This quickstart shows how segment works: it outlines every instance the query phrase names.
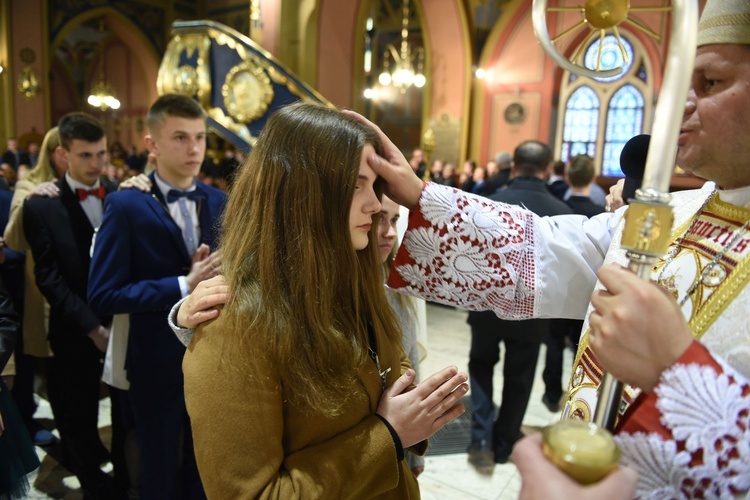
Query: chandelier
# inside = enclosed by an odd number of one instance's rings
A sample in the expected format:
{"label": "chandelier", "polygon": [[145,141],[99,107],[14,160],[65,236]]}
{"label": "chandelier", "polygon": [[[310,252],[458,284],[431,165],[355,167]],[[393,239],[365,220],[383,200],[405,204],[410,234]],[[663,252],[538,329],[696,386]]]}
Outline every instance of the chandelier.
{"label": "chandelier", "polygon": [[[424,87],[426,80],[424,73],[424,62],[425,52],[422,46],[413,51],[408,43],[409,0],[404,0],[400,47],[398,51],[392,43],[386,47],[383,57],[383,71],[378,78],[379,83],[384,86],[391,85],[399,89],[401,93],[405,93],[407,89],[413,85],[418,88]],[[391,71],[390,57],[393,61],[393,70]],[[413,66],[416,61],[416,68]]]}
{"label": "chandelier", "polygon": [[105,79],[105,66],[106,60],[103,48],[103,33],[104,29],[103,20],[100,20],[99,28],[100,38],[99,44],[100,44],[99,52],[101,57],[101,63],[99,66],[99,81],[92,86],[90,95],[88,96],[87,101],[91,106],[100,108],[103,112],[110,108],[116,110],[120,108],[120,102],[117,98],[111,85]]}

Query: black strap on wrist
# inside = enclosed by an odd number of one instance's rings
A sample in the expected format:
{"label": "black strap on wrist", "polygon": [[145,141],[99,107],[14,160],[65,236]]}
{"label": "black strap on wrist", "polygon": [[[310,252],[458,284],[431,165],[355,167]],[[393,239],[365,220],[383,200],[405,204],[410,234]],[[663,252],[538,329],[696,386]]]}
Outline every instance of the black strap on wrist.
{"label": "black strap on wrist", "polygon": [[387,420],[379,414],[375,414],[385,425],[391,435],[392,438],[396,447],[397,459],[399,461],[403,460],[405,455],[404,449],[401,441],[398,435],[395,430]]}

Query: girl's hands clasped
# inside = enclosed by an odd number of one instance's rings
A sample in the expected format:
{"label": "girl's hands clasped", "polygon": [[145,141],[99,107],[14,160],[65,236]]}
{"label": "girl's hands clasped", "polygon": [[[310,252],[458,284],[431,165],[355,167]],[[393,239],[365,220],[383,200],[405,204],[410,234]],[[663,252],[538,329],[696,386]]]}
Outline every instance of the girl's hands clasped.
{"label": "girl's hands clasped", "polygon": [[434,374],[414,387],[415,370],[409,369],[383,393],[376,413],[388,421],[398,435],[404,448],[412,446],[428,438],[445,425],[464,413],[465,406],[457,401],[468,392],[468,374],[459,372],[455,366],[450,366]]}

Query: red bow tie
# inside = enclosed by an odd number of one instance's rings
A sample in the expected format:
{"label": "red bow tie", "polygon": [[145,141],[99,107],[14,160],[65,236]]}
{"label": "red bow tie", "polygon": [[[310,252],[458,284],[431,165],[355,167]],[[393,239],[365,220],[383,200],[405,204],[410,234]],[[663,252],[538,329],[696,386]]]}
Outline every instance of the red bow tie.
{"label": "red bow tie", "polygon": [[100,199],[104,199],[106,192],[104,186],[99,186],[98,188],[88,189],[89,190],[80,188],[76,189],[77,194],[80,202],[86,200],[89,196],[93,196]]}

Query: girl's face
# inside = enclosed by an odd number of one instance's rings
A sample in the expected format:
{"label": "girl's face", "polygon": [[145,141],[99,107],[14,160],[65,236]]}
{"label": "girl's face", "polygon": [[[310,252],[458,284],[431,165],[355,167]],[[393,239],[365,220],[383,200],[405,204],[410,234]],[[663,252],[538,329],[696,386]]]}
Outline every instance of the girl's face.
{"label": "girl's face", "polygon": [[357,251],[366,248],[369,241],[368,235],[372,225],[372,216],[381,211],[381,204],[374,190],[374,186],[377,176],[367,163],[367,158],[376,152],[371,144],[367,144],[363,149],[361,158],[358,178],[349,214],[349,227],[353,246]]}
{"label": "girl's face", "polygon": [[397,237],[396,224],[399,218],[399,205],[385,196],[382,197],[382,207],[380,213],[381,217],[379,222],[378,231],[378,247],[382,262],[385,262],[394,246]]}

